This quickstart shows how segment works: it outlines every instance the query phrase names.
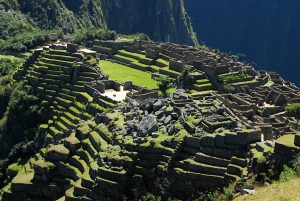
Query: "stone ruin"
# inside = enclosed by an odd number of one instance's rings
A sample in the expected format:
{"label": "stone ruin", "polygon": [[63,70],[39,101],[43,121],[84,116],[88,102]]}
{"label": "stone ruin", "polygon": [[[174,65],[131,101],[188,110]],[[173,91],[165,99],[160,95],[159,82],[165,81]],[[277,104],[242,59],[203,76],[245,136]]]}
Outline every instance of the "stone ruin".
{"label": "stone ruin", "polygon": [[[108,59],[113,62],[139,70],[151,73],[152,77],[166,75],[175,81],[184,69],[188,68],[197,80],[192,91],[178,90],[169,98],[159,98],[157,91],[136,86],[130,81],[120,84],[109,79],[101,73],[100,67],[85,62],[86,55],[75,45],[54,45],[37,50],[27,59],[22,69],[15,73],[14,79],[19,80],[24,79],[24,84],[40,98],[41,103],[49,108],[49,121],[39,127],[39,151],[16,170],[11,165],[8,170],[9,179],[1,194],[3,200],[122,200],[122,196],[135,195],[140,198],[147,186],[149,191],[156,191],[152,182],[162,177],[170,180],[169,193],[184,200],[192,193],[202,190],[210,190],[219,188],[248,177],[258,159],[258,155],[270,150],[279,157],[288,158],[300,150],[300,138],[294,126],[296,120],[287,116],[284,111],[285,104],[300,102],[300,90],[292,83],[285,81],[276,73],[255,70],[235,57],[218,51],[213,51],[169,43],[137,42],[94,41],[90,46],[99,59]],[[225,84],[234,87],[235,91],[224,93]],[[113,96],[125,91],[120,101]],[[105,93],[111,91],[112,96]]]}

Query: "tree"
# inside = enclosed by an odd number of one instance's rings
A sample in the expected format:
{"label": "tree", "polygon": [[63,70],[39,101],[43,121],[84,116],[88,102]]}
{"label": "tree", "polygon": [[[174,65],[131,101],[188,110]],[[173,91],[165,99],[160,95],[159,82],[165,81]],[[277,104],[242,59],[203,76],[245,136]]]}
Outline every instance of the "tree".
{"label": "tree", "polygon": [[293,117],[295,117],[297,120],[297,130],[298,128],[300,117],[300,103],[293,103],[295,104],[291,104],[285,107],[285,110],[288,116]]}
{"label": "tree", "polygon": [[196,81],[193,75],[190,74],[189,70],[186,69],[186,70],[182,72],[182,73],[179,77],[179,82],[181,82],[183,88],[186,89],[191,89],[193,88],[193,84],[197,83],[196,82]]}
{"label": "tree", "polygon": [[224,92],[229,93],[233,93],[237,90],[236,89],[234,86],[230,85],[227,85],[227,84],[223,86],[223,88]]}
{"label": "tree", "polygon": [[172,82],[170,78],[166,76],[161,76],[157,78],[156,77],[157,85],[159,89],[163,94],[165,96],[167,96],[167,90],[171,88],[172,86]]}

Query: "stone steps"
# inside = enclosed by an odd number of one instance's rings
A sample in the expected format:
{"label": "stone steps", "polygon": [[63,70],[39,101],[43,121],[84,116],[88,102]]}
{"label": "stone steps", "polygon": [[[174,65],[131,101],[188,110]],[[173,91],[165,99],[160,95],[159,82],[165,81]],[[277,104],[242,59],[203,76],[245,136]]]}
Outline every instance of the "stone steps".
{"label": "stone steps", "polygon": [[71,129],[75,127],[76,125],[72,122],[68,120],[68,119],[64,117],[60,117],[59,120],[62,124],[70,130]]}
{"label": "stone steps", "polygon": [[212,156],[204,154],[205,153],[196,153],[195,157],[195,161],[197,162],[206,164],[214,166],[226,167],[230,162],[230,160],[225,159]]}
{"label": "stone steps", "polygon": [[238,166],[242,167],[246,167],[248,164],[248,160],[247,159],[239,158],[235,156],[234,155],[231,159],[231,163]]}
{"label": "stone steps", "polygon": [[64,67],[69,67],[69,68],[73,66],[75,64],[72,62],[70,62],[59,60],[44,58],[42,58],[39,60],[45,63],[52,64]]}
{"label": "stone steps", "polygon": [[104,167],[100,167],[98,170],[98,173],[99,177],[100,177],[107,180],[114,181],[120,183],[124,183],[126,180],[127,179],[126,174],[127,172],[124,170],[119,171],[111,170],[114,168],[110,167],[110,169]]}
{"label": "stone steps", "polygon": [[69,62],[74,62],[79,58],[75,57],[68,56],[62,55],[57,55],[53,53],[51,54],[45,54],[44,57],[49,59],[58,60]]}
{"label": "stone steps", "polygon": [[66,94],[58,92],[57,95],[58,97],[66,100],[74,102],[76,99],[77,98],[71,95]]}
{"label": "stone steps", "polygon": [[76,151],[76,155],[78,156],[85,161],[86,164],[89,165],[94,161],[93,157],[85,150],[83,150],[82,148]]}
{"label": "stone steps", "polygon": [[97,159],[96,158],[98,154],[98,152],[93,146],[89,139],[88,138],[82,141],[82,145],[83,149],[87,150],[89,154],[90,154],[93,159]]}
{"label": "stone steps", "polygon": [[82,174],[79,169],[73,166],[68,163],[58,162],[56,166],[57,168],[57,173],[56,171],[57,175],[58,175],[64,178],[68,178],[74,181],[78,180],[82,175]]}
{"label": "stone steps", "polygon": [[79,77],[83,76],[81,77],[88,77],[96,79],[98,79],[100,75],[98,73],[90,72],[80,72],[78,73]]}
{"label": "stone steps", "polygon": [[74,190],[73,195],[80,198],[83,197],[87,198],[85,199],[95,200],[97,199],[97,195],[96,194],[93,190],[86,188],[82,186],[82,179],[80,179],[75,183],[74,188]]}
{"label": "stone steps", "polygon": [[101,135],[95,131],[92,131],[89,135],[89,137],[88,137],[94,149],[98,151],[96,152],[100,152],[101,150],[101,146],[105,146],[103,145],[108,143],[101,137]]}
{"label": "stone steps", "polygon": [[214,166],[202,163],[199,163],[191,159],[186,159],[188,160],[181,161],[177,163],[177,165],[178,167],[191,172],[195,172],[199,173],[215,175],[224,176],[227,170],[226,167]]}
{"label": "stone steps", "polygon": [[66,118],[66,119],[75,124],[78,124],[80,120],[80,118],[76,116],[75,116],[69,112],[64,112],[62,115],[62,117]]}
{"label": "stone steps", "polygon": [[77,58],[81,58],[81,55],[78,53],[73,53],[65,51],[58,50],[54,50],[52,49],[47,53],[51,55],[53,54],[56,55],[67,56]]}
{"label": "stone steps", "polygon": [[175,177],[177,178],[177,182],[179,182],[183,180],[189,180],[193,182],[193,185],[197,186],[199,185],[206,188],[213,187],[218,187],[224,186],[225,181],[224,180],[224,176],[215,175],[199,173],[187,171],[180,168],[174,168]]}
{"label": "stone steps", "polygon": [[242,177],[243,173],[243,168],[237,165],[231,164],[230,163],[227,167],[227,173],[233,175],[235,175],[239,177]]}
{"label": "stone steps", "polygon": [[69,108],[73,102],[74,101],[72,101],[58,97],[57,95],[55,98],[55,102],[56,101],[61,105],[66,108]]}
{"label": "stone steps", "polygon": [[112,181],[110,180],[104,179],[100,177],[98,177],[96,178],[98,185],[97,192],[100,191],[104,193],[105,195],[109,197],[113,200],[119,200],[119,196],[121,191],[122,191],[122,186],[117,182]]}
{"label": "stone steps", "polygon": [[79,156],[75,155],[71,157],[69,161],[70,165],[74,166],[75,167],[80,170],[80,172],[83,174],[86,170],[87,172],[88,167],[85,161],[80,158]]}

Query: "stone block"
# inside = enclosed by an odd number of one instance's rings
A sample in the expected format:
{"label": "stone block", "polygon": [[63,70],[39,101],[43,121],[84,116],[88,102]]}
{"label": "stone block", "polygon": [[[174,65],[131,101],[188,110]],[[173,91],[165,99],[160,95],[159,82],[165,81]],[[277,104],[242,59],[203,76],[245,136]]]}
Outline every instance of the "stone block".
{"label": "stone block", "polygon": [[300,147],[300,133],[296,134],[298,135],[295,135],[294,143],[296,147],[297,146]]}
{"label": "stone block", "polygon": [[272,140],[274,136],[273,135],[273,130],[272,125],[263,125],[258,127],[260,128],[262,133],[264,137],[265,142],[267,140]]}
{"label": "stone block", "polygon": [[159,51],[148,49],[146,51],[146,57],[154,59],[158,59],[159,57]]}
{"label": "stone block", "polygon": [[78,48],[79,50],[79,45],[75,44],[67,44],[67,51],[73,53],[77,52]]}
{"label": "stone block", "polygon": [[132,89],[132,84],[133,86],[132,81],[127,81],[124,83],[123,90],[128,90]]}
{"label": "stone block", "polygon": [[70,152],[67,148],[62,145],[52,145],[48,150],[48,152],[46,154],[46,159],[52,162],[61,161],[67,161],[69,157]]}
{"label": "stone block", "polygon": [[215,137],[213,136],[206,136],[202,138],[201,139],[201,145],[204,147],[215,147]]}

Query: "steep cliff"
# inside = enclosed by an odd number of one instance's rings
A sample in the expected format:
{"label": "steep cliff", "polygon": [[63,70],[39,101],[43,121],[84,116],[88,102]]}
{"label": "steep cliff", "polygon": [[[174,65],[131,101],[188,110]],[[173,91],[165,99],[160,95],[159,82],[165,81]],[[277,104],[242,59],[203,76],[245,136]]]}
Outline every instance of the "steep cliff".
{"label": "steep cliff", "polygon": [[159,41],[170,41],[180,43],[193,44],[196,42],[192,28],[188,17],[185,11],[183,0],[153,0],[149,1],[133,0],[103,0],[103,5],[102,5],[107,24],[109,28],[121,33],[127,34],[135,32],[142,32],[148,34],[152,38]]}
{"label": "steep cliff", "polygon": [[148,34],[153,40],[160,41],[168,41],[180,43],[193,44],[197,43],[196,38],[192,29],[189,18],[185,11],[183,0],[132,0],[44,0],[0,0],[0,4],[4,6],[8,10],[12,8],[28,16],[38,27],[45,29],[56,29],[61,28],[65,32],[72,32],[78,29],[85,28],[99,27],[112,29],[124,34],[130,34],[138,32],[142,32]]}
{"label": "steep cliff", "polygon": [[266,0],[262,1],[258,0],[230,0],[226,1],[212,0],[185,0],[186,9],[192,20],[195,32],[199,35],[199,39],[211,47],[220,49],[228,52],[245,54],[247,60],[257,63],[258,68],[277,71],[284,77],[295,82],[300,86],[300,81],[297,73],[294,73],[299,66],[298,58],[300,50],[300,29],[299,25],[300,19],[300,1],[296,0],[283,1],[279,0]]}

